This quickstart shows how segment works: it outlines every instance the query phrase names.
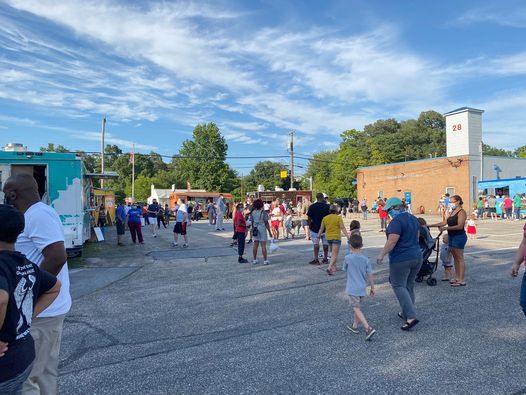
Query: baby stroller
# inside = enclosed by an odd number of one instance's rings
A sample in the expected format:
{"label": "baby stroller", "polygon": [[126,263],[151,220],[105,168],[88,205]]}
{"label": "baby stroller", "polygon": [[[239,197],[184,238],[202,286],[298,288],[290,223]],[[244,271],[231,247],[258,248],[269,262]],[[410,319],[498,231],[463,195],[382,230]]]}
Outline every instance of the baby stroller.
{"label": "baby stroller", "polygon": [[435,238],[432,237],[428,228],[423,225],[420,230],[420,245],[423,257],[423,263],[415,280],[417,282],[422,282],[427,277],[426,281],[429,286],[437,286],[437,280],[433,276],[437,269],[439,258],[440,237],[442,232]]}

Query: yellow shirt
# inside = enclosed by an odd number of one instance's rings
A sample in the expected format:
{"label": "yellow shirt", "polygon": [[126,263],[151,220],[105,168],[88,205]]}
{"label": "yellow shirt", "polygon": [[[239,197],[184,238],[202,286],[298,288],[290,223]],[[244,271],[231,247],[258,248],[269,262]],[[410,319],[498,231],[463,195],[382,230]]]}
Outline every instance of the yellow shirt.
{"label": "yellow shirt", "polygon": [[341,228],[340,228],[343,223],[342,217],[338,215],[334,214],[329,214],[323,218],[322,223],[325,228],[326,240],[341,240]]}

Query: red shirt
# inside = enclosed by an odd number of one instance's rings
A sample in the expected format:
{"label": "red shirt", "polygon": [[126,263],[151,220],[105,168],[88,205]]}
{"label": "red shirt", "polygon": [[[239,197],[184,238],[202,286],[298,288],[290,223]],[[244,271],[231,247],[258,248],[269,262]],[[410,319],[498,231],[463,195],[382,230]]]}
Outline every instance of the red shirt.
{"label": "red shirt", "polygon": [[236,213],[234,217],[234,228],[235,232],[245,233],[246,231],[246,221],[244,216],[242,212],[238,211],[236,211]]}
{"label": "red shirt", "polygon": [[380,219],[381,218],[386,218],[388,217],[388,213],[382,209],[386,206],[384,205],[378,205],[378,210]]}
{"label": "red shirt", "polygon": [[504,207],[507,208],[512,208],[513,204],[513,200],[508,197],[509,198],[504,199]]}

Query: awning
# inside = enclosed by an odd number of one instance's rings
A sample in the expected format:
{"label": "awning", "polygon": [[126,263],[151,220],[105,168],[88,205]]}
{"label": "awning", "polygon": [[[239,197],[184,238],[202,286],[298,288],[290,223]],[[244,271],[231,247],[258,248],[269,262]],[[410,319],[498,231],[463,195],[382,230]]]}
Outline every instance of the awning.
{"label": "awning", "polygon": [[86,173],[85,176],[86,177],[94,179],[114,179],[118,178],[118,173],[116,172],[110,171],[112,172],[96,173]]}

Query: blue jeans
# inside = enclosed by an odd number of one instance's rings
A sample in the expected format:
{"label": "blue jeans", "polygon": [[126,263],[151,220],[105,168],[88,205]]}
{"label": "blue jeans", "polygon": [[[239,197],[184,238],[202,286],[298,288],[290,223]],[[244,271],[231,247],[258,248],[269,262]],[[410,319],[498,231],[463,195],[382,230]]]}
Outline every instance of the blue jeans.
{"label": "blue jeans", "polygon": [[22,388],[23,384],[29,376],[32,369],[33,364],[31,364],[21,373],[14,377],[0,384],[0,393],[7,395],[18,395],[22,393]]}
{"label": "blue jeans", "polygon": [[523,276],[523,277],[520,294],[520,305],[522,308],[525,315],[526,315],[526,271]]}
{"label": "blue jeans", "polygon": [[367,220],[368,212],[368,211],[369,210],[365,209],[366,210],[362,209],[363,219],[366,220]]}

